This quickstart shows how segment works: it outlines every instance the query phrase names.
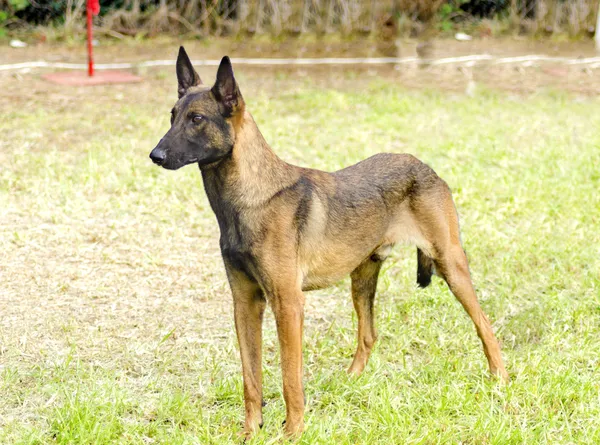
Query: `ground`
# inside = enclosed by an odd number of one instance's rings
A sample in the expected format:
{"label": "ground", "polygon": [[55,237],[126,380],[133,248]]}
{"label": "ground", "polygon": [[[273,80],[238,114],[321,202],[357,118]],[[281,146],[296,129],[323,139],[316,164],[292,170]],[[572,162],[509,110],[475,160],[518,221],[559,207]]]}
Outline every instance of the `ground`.
{"label": "ground", "polygon": [[[493,78],[481,74],[474,91],[457,70],[434,88],[436,71],[397,72],[391,68],[370,69],[280,70],[240,67],[235,70],[246,101],[265,137],[283,159],[302,165],[334,171],[380,151],[409,152],[431,165],[451,186],[461,218],[462,234],[478,295],[501,341],[511,381],[506,386],[488,377],[485,358],[470,320],[439,278],[426,290],[417,290],[415,248],[399,246],[383,269],[376,306],[379,341],[364,374],[358,379],[345,375],[355,348],[356,319],[349,294],[349,281],[307,295],[305,344],[306,432],[299,443],[339,444],[442,443],[504,444],[511,443],[588,444],[600,443],[600,194],[600,100],[584,85],[598,81],[596,73],[577,73],[581,89],[562,79],[545,88],[541,82],[526,84],[536,70]],[[218,230],[194,165],[172,173],[154,166],[146,157],[169,126],[169,112],[177,95],[173,68],[145,70],[143,84],[67,89],[45,83],[38,72],[0,76],[0,395],[0,443],[59,444],[157,443],[174,444],[238,443],[243,417],[241,370],[233,326],[231,301],[218,249]],[[268,444],[280,442],[284,412],[274,319],[269,311],[265,324],[265,427],[251,443]],[[214,67],[198,69],[207,83],[215,79]],[[172,44],[162,58],[174,58],[176,44]]]}

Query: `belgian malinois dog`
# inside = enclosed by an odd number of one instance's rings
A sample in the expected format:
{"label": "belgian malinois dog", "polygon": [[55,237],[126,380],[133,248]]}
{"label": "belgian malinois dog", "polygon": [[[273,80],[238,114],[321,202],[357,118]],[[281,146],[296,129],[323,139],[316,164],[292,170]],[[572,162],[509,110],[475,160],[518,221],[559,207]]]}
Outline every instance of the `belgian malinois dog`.
{"label": "belgian malinois dog", "polygon": [[203,85],[182,46],[176,64],[179,98],[171,112],[171,127],[149,156],[154,163],[172,171],[191,163],[199,165],[207,195],[220,227],[220,247],[234,302],[234,316],[242,363],[245,406],[245,434],[249,435],[262,425],[262,319],[268,303],[274,312],[281,351],[284,397],[286,405],[285,433],[292,435],[302,432],[305,403],[302,378],[302,346],[304,291],[324,288],[350,274],[353,303],[358,317],[358,347],[348,372],[358,375],[364,370],[377,336],[372,315],[379,271],[394,244],[407,241],[417,246],[418,267],[417,284],[427,287],[434,272],[445,280],[474,323],[492,373],[504,379],[508,378],[498,344],[489,321],[478,303],[471,280],[467,259],[461,244],[457,214],[449,188],[430,167],[408,154],[378,154],[347,168],[332,173],[291,165],[280,159],[268,145],[245,106],[228,57],[222,58],[214,86]]}

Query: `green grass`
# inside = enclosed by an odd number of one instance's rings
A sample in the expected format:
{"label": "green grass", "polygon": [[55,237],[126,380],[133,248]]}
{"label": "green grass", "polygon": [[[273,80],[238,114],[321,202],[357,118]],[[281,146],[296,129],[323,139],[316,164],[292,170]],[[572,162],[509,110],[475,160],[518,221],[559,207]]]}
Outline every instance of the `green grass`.
{"label": "green grass", "polygon": [[[306,431],[299,443],[332,444],[455,444],[592,444],[600,442],[600,126],[600,101],[548,91],[522,97],[482,90],[474,97],[424,90],[412,92],[390,82],[353,80],[333,89],[270,75],[254,76],[240,72],[241,89],[262,131],[283,159],[320,169],[337,169],[381,151],[410,152],[432,166],[452,187],[461,218],[462,232],[480,302],[494,323],[512,381],[506,386],[488,378],[486,361],[470,320],[439,278],[426,290],[415,289],[416,261],[414,248],[399,247],[385,265],[376,305],[380,338],[365,373],[358,380],[345,376],[355,347],[356,320],[349,295],[349,282],[307,295],[305,342]],[[175,76],[158,72],[144,84],[92,90],[61,90],[28,78],[3,109],[0,136],[0,444],[209,444],[238,443],[243,419],[242,383],[229,294],[218,250],[218,230],[194,166],[173,173],[154,167],[146,156],[166,130],[175,93]],[[264,326],[265,426],[251,444],[269,444],[281,441],[284,410],[274,321],[270,313]]]}

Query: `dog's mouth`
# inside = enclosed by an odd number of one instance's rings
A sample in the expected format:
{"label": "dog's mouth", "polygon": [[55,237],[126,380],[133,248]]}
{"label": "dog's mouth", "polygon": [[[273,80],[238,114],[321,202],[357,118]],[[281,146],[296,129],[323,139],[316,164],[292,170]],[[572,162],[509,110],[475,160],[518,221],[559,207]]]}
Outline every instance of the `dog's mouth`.
{"label": "dog's mouth", "polygon": [[168,159],[162,160],[153,160],[154,163],[168,170],[176,170],[190,164],[197,163],[199,159],[197,158],[190,158],[188,159],[176,159],[172,161]]}

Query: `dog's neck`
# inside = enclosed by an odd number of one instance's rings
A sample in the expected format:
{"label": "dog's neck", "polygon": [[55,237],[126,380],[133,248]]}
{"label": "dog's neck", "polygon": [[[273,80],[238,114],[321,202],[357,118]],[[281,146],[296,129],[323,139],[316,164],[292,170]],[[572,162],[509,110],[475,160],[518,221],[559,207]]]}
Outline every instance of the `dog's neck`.
{"label": "dog's neck", "polygon": [[263,137],[250,113],[245,112],[236,124],[236,140],[230,156],[212,168],[202,169],[202,174],[207,195],[214,210],[216,200],[225,200],[239,208],[247,208],[258,207],[270,199],[281,190],[296,182],[300,175],[299,169],[281,160],[273,151]]}

